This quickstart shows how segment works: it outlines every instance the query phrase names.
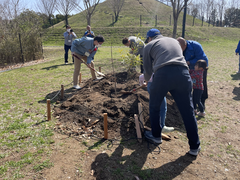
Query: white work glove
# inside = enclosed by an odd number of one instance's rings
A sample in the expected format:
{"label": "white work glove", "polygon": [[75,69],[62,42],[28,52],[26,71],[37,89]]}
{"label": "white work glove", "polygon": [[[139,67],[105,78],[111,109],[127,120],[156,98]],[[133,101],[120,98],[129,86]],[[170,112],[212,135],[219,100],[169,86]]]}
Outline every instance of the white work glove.
{"label": "white work glove", "polygon": [[143,85],[145,81],[144,76],[144,74],[141,74],[139,77],[139,85],[142,86]]}

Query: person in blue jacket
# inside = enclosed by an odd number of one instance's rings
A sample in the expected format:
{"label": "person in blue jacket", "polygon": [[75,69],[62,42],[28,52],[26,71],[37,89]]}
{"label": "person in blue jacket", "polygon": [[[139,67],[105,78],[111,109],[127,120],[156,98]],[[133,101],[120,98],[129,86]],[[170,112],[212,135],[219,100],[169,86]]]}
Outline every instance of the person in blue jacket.
{"label": "person in blue jacket", "polygon": [[236,55],[239,54],[239,69],[237,73],[240,73],[240,40],[237,47],[237,49],[235,51]]}
{"label": "person in blue jacket", "polygon": [[89,37],[95,38],[93,37],[95,36],[93,31],[91,31],[91,27],[89,24],[87,27],[87,31],[85,31],[84,36]]}
{"label": "person in blue jacket", "polygon": [[[180,37],[177,38],[177,39],[183,51],[183,55],[189,67],[189,69],[194,69],[194,67],[197,61],[200,60],[205,60],[207,64],[207,68],[208,67],[208,59],[202,48],[201,44],[196,41],[190,40],[185,40],[184,38]],[[204,88],[201,99],[201,103],[203,104],[205,110],[205,102],[208,97],[207,80],[207,69],[203,71],[203,84]]]}
{"label": "person in blue jacket", "polygon": [[[87,37],[83,37],[79,39],[75,39],[72,44],[71,50],[72,54],[76,55],[79,58],[86,62],[88,66],[94,68],[94,64],[92,61],[92,60],[98,49],[102,44],[105,40],[104,40],[103,36],[99,35],[93,38]],[[81,61],[75,57],[74,58],[74,66],[73,83],[73,87],[76,89],[80,89],[81,87],[77,84],[78,82],[78,77],[80,72],[81,66]],[[94,70],[90,69],[92,77],[93,80],[97,80],[96,74],[95,74]]]}

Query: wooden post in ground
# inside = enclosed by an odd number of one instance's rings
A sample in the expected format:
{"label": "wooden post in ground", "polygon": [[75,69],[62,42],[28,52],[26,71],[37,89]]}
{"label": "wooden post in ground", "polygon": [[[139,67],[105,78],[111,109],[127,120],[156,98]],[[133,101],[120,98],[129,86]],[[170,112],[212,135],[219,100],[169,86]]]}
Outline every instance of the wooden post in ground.
{"label": "wooden post in ground", "polygon": [[139,124],[138,117],[136,114],[134,114],[135,122],[137,137],[139,142],[141,143],[142,141],[142,136]]}
{"label": "wooden post in ground", "polygon": [[107,113],[104,113],[104,139],[108,139],[108,128],[107,117]]}
{"label": "wooden post in ground", "polygon": [[99,72],[101,72],[101,67],[99,67]]}
{"label": "wooden post in ground", "polygon": [[50,99],[47,99],[47,120],[50,121],[51,119],[51,114],[50,103]]}
{"label": "wooden post in ground", "polygon": [[63,101],[64,97],[64,85],[61,85],[61,98]]}
{"label": "wooden post in ground", "polygon": [[82,75],[80,71],[79,78],[79,86],[81,84],[82,80]]}
{"label": "wooden post in ground", "polygon": [[140,122],[141,122],[140,125],[142,132],[144,128],[143,120],[143,116],[142,112],[143,114],[142,108],[142,104],[140,103],[138,103],[138,107]]}

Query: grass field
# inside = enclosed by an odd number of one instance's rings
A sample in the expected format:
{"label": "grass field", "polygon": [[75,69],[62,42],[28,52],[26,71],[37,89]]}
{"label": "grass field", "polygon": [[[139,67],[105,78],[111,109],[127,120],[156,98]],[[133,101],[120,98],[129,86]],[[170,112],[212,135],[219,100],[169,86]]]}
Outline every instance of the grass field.
{"label": "grass field", "polygon": [[[65,65],[63,57],[63,47],[50,47],[46,46],[44,49],[44,58],[50,60],[44,63],[0,73],[0,164],[0,178],[5,179],[22,179],[30,174],[38,174],[44,169],[54,166],[50,158],[52,151],[51,147],[56,143],[52,137],[54,133],[52,129],[56,121],[53,117],[53,121],[46,121],[46,99],[52,99],[51,107],[52,109],[57,100],[52,98],[60,91],[61,85],[69,85],[64,88],[67,93],[71,94],[75,91],[70,89],[72,85],[73,64]],[[238,41],[224,40],[219,38],[211,41],[202,42],[203,47],[209,59],[209,70],[208,81],[215,81],[236,85],[236,81],[237,77],[233,75],[235,79],[230,75],[237,71],[238,58],[233,55]],[[121,47],[106,47],[102,46],[98,51],[95,57],[95,67],[101,67],[103,73],[109,73],[113,72],[113,66],[115,72],[125,71],[126,67],[121,62],[121,54],[125,54],[129,48]],[[89,69],[83,65],[82,70],[83,79],[88,79],[90,75]],[[206,117],[206,121],[210,120]],[[224,126],[221,130],[224,131]]]}

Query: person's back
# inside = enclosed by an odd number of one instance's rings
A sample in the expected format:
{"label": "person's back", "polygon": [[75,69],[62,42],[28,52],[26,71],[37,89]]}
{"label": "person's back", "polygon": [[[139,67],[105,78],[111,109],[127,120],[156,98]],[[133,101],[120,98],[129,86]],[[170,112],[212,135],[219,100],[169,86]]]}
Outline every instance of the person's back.
{"label": "person's back", "polygon": [[151,71],[155,72],[160,68],[164,66],[173,64],[187,67],[186,61],[185,60],[182,54],[182,51],[178,43],[175,39],[160,35],[146,45],[144,49],[144,53],[147,52],[151,52],[151,57],[153,58],[146,57],[144,54],[144,63],[146,64],[151,61],[154,60],[152,64],[154,66],[146,66],[144,70],[148,72],[148,80],[152,75]]}
{"label": "person's back", "polygon": [[153,80],[150,89],[149,111],[150,113],[151,131],[145,131],[145,137],[149,140],[155,143],[160,144],[162,143],[161,133],[162,131],[160,114],[160,107],[163,100],[167,93],[170,92],[173,98],[177,105],[183,119],[189,142],[190,149],[189,154],[197,156],[201,148],[198,134],[198,130],[197,123],[194,112],[191,95],[192,87],[192,83],[187,64],[182,54],[182,51],[178,41],[172,38],[164,37],[160,35],[160,31],[157,29],[150,29],[147,34],[148,43],[144,49],[143,61],[144,63],[144,78],[148,82],[153,72],[154,72]]}

